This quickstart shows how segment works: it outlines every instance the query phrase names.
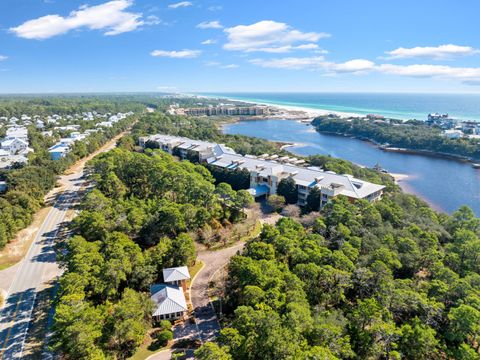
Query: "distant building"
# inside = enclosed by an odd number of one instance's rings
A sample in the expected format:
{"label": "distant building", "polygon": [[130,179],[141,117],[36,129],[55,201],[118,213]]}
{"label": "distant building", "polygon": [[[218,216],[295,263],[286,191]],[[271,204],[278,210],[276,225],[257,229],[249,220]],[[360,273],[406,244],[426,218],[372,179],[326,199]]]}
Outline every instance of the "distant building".
{"label": "distant building", "polygon": [[1,147],[1,148],[6,151],[13,155],[17,154],[23,151],[28,149],[28,142],[24,140],[21,138],[8,138],[0,143]]}
{"label": "distant building", "polygon": [[249,106],[251,107],[243,106],[216,106],[214,107],[201,107],[185,109],[184,112],[186,115],[193,116],[216,116],[220,115],[237,116],[251,116],[268,115],[268,107],[264,106]]}
{"label": "distant building", "polygon": [[6,135],[5,139],[12,139],[16,138],[24,141],[28,143],[28,129],[24,127],[23,127],[13,126],[15,127],[11,127],[6,130]]}
{"label": "distant building", "polygon": [[372,120],[385,120],[385,117],[381,115],[371,114],[367,114],[366,117],[367,119]]}
{"label": "distant building", "polygon": [[70,146],[61,143],[57,143],[48,150],[50,154],[51,159],[56,161],[61,159],[65,157],[70,151]]}
{"label": "distant building", "polygon": [[114,124],[110,121],[105,121],[107,122],[101,122],[96,124],[97,129],[98,128],[107,127],[112,127],[113,125]]}
{"label": "distant building", "polygon": [[450,139],[458,139],[463,137],[464,135],[464,133],[460,130],[450,129],[452,130],[445,130],[443,133],[444,136]]}
{"label": "distant building", "polygon": [[480,133],[480,123],[472,121],[465,121],[461,123],[460,124],[461,130],[466,134],[479,135]]}

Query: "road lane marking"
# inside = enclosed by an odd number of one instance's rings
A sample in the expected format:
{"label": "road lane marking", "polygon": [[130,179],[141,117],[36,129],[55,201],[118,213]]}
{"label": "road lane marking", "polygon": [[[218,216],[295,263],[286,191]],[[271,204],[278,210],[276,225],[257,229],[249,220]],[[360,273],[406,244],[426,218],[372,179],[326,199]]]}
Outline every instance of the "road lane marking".
{"label": "road lane marking", "polygon": [[11,334],[12,328],[17,315],[18,309],[21,301],[23,297],[23,293],[21,293],[16,303],[15,309],[12,320],[10,321],[9,326],[4,342],[2,346],[2,350],[0,354],[0,359],[3,359],[4,354],[7,348],[8,347],[6,347]]}
{"label": "road lane marking", "polygon": [[[73,187],[68,189],[71,190],[76,194],[73,196],[71,201],[70,198],[68,204],[63,204],[67,207],[61,210],[57,209],[58,211],[58,215],[52,219],[54,223],[51,228],[55,229],[53,236],[49,236],[46,242],[43,247],[53,243],[54,239],[57,235],[60,229],[60,227],[64,220],[66,216],[68,211],[72,208],[73,200],[78,197],[78,192],[81,188],[76,189]],[[21,358],[23,354],[26,338],[31,320],[31,317],[35,303],[37,293],[35,291],[34,296],[34,300],[30,309],[28,318],[27,319],[27,326],[24,333],[23,339],[19,353]],[[44,265],[41,278],[43,283],[43,279],[46,269]]]}
{"label": "road lane marking", "polygon": [[[65,189],[57,198],[45,220],[38,231],[30,248],[22,263],[21,268],[16,272],[14,280],[11,285],[5,299],[5,303],[9,296],[12,287],[17,281],[20,273],[25,272],[25,264],[31,262],[31,256],[34,249],[43,248],[42,244],[37,244],[44,237],[46,233],[51,231],[53,221],[56,225],[56,220],[58,220],[58,215],[62,218],[61,215],[65,215],[69,208],[62,210],[55,208],[61,200],[63,201],[67,191],[71,190],[72,186]],[[6,345],[11,335],[11,332],[17,316],[17,312],[24,293],[21,291],[20,296],[15,305],[16,306],[15,311],[11,320],[9,323],[7,332],[2,350],[0,359],[2,359],[6,350]],[[23,338],[20,356],[22,356],[25,341],[31,319],[31,315],[33,311],[34,303],[36,299],[36,286],[34,286],[35,290],[34,295],[34,299],[29,311],[29,316],[27,319],[27,325],[23,335]],[[35,269],[32,266],[29,270]],[[62,222],[58,222],[59,225]],[[58,212],[59,214],[54,214]]]}
{"label": "road lane marking", "polygon": [[27,324],[24,332],[23,339],[21,344],[20,353],[20,358],[24,357],[23,356],[23,352],[25,344],[26,338],[30,325],[31,318],[32,314],[36,299],[37,293],[38,292],[34,292],[33,301],[32,300],[32,305],[29,312]]}

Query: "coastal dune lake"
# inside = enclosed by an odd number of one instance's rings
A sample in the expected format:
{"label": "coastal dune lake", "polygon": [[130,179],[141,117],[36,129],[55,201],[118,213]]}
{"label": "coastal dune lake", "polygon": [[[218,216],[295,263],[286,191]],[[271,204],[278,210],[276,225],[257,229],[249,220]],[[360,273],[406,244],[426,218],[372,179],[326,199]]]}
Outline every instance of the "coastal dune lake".
{"label": "coastal dune lake", "polygon": [[400,182],[400,186],[407,192],[415,194],[422,198],[438,210],[451,213],[463,205],[468,205],[473,209],[477,216],[480,216],[480,169],[474,169],[471,164],[449,159],[420,155],[386,152],[367,142],[346,137],[317,133],[313,127],[297,121],[271,119],[273,120],[251,120],[225,125],[222,130],[227,134],[237,134],[258,137],[273,141],[291,142],[297,145],[287,148],[292,153],[305,156],[319,154],[346,159],[361,166],[372,167],[377,163],[383,168],[392,173],[404,174],[408,177]]}

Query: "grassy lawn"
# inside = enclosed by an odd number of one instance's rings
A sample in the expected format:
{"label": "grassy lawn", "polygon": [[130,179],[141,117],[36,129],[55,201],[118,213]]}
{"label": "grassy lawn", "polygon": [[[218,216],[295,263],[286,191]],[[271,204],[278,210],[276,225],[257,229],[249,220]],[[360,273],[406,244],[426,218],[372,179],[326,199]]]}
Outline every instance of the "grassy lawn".
{"label": "grassy lawn", "polygon": [[191,277],[187,282],[187,288],[189,288],[192,280],[198,272],[202,269],[204,265],[203,261],[199,260],[198,259],[194,265],[189,267],[189,272]]}
{"label": "grassy lawn", "polygon": [[171,346],[170,345],[157,349],[153,350],[150,346],[151,344],[151,340],[149,336],[149,341],[141,345],[137,351],[132,357],[128,358],[130,360],[144,360],[148,358],[150,356],[154,354],[169,348]]}

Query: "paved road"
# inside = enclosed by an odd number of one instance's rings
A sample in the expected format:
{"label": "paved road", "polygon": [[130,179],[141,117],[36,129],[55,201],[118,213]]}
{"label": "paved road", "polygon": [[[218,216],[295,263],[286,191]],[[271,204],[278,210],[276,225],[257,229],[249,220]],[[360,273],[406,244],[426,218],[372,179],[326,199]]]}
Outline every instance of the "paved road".
{"label": "paved road", "polygon": [[0,316],[0,359],[13,359],[22,357],[24,345],[38,289],[56,272],[51,269],[56,266],[55,262],[54,241],[68,211],[72,206],[77,198],[78,192],[84,181],[77,176],[72,175],[64,179],[68,182],[64,191],[60,193],[39,230],[26,256],[22,262],[8,291],[6,302]]}
{"label": "paved road", "polygon": [[101,152],[105,152],[115,147],[116,140],[121,136],[117,136],[99,150],[75,166],[72,174],[62,176],[59,182],[63,185],[63,189],[56,195],[56,199],[43,223],[37,233],[28,252],[19,265],[7,294],[4,307],[0,311],[0,360],[18,359],[22,358],[26,339],[37,294],[44,284],[59,276],[61,272],[56,261],[54,242],[62,226],[68,211],[72,208],[78,199],[80,189],[84,184],[83,176],[84,172],[83,167],[86,161]]}

